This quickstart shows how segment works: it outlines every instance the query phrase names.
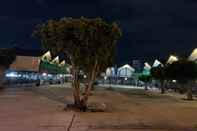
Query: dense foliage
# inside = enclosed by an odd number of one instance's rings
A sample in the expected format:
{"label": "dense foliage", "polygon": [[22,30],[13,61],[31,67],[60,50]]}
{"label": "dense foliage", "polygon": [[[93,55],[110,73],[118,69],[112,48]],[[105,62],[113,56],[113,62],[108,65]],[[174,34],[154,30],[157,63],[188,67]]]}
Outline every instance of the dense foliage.
{"label": "dense foliage", "polygon": [[93,19],[82,18],[78,19],[67,18],[63,18],[60,20],[50,20],[44,24],[38,26],[37,30],[34,33],[41,41],[44,48],[51,50],[55,54],[62,52],[69,56],[70,60],[73,65],[77,66],[77,68],[81,69],[87,72],[91,71],[94,66],[97,60],[100,69],[104,69],[113,63],[114,53],[117,41],[121,35],[120,29],[116,23],[108,24],[99,18]]}
{"label": "dense foliage", "polygon": [[[100,73],[113,64],[114,57],[116,45],[118,40],[121,36],[121,32],[120,29],[116,23],[109,24],[104,21],[100,18],[90,19],[82,17],[78,19],[68,18],[63,18],[59,20],[50,20],[43,24],[38,26],[34,33],[35,36],[40,39],[42,44],[45,49],[52,51],[54,54],[62,52],[69,58],[69,63],[71,63],[73,76],[73,85],[74,91],[75,105],[85,101],[86,102],[93,83],[95,79]],[[82,100],[79,95],[79,82],[78,75],[81,70],[87,75],[88,83],[87,89],[84,91],[86,92]]]}
{"label": "dense foliage", "polygon": [[165,92],[165,88],[164,84],[165,80],[167,80],[168,79],[166,75],[166,66],[164,65],[159,65],[159,66],[151,68],[151,74],[153,78],[160,81],[160,86],[161,84],[160,89],[161,87],[161,93],[164,94]]}
{"label": "dense foliage", "polygon": [[192,61],[184,60],[180,60],[175,62],[174,62],[166,67],[166,75],[169,79],[174,80],[178,80],[181,84],[182,82],[186,83],[192,80],[195,80],[197,77],[197,66],[196,62]]}
{"label": "dense foliage", "polygon": [[15,61],[16,57],[15,51],[12,49],[0,49],[0,65],[6,68],[9,68],[10,64],[11,64]]}
{"label": "dense foliage", "polygon": [[174,62],[166,67],[166,74],[167,78],[169,78],[171,80],[177,80],[183,87],[187,89],[187,98],[188,100],[192,100],[193,99],[192,94],[192,84],[197,78],[197,64],[196,62],[182,59],[183,60],[181,60]]}
{"label": "dense foliage", "polygon": [[141,81],[146,83],[151,81],[152,78],[151,75],[140,75],[138,79]]}
{"label": "dense foliage", "polygon": [[165,72],[165,67],[161,65],[159,65],[159,66],[151,68],[151,74],[153,78],[160,80],[165,80],[166,79]]}

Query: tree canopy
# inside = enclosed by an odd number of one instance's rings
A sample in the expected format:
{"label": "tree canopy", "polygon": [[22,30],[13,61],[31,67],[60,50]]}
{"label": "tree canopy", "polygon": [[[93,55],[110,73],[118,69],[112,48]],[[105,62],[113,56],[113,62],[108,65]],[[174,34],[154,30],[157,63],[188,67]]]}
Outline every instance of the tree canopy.
{"label": "tree canopy", "polygon": [[151,81],[152,77],[151,75],[140,75],[139,78],[139,80],[146,83]]}
{"label": "tree canopy", "polygon": [[[121,36],[121,32],[119,26],[115,23],[108,23],[99,18],[91,19],[82,17],[78,19],[68,18],[63,18],[59,20],[50,20],[43,24],[38,26],[34,33],[37,38],[40,39],[42,44],[45,49],[52,51],[52,53],[56,54],[61,52],[65,54],[68,59],[69,57],[69,62],[72,66],[74,95],[76,105],[79,105],[79,107],[85,107],[90,92],[92,87],[93,82],[98,74],[105,70],[105,69],[113,64],[116,47],[117,42]],[[88,85],[85,91],[85,95],[81,98],[79,93],[80,87],[78,75],[80,71],[83,71],[86,75],[87,73]]]}
{"label": "tree canopy", "polygon": [[57,53],[62,52],[69,56],[71,63],[79,68],[84,70],[86,72],[93,69],[96,61],[100,66],[99,68],[105,70],[113,61],[117,41],[121,35],[121,31],[116,23],[109,24],[105,22],[100,18],[93,19],[83,18],[84,17],[77,19],[67,18],[63,18],[59,20],[50,20],[43,24],[38,26],[37,30],[34,33],[41,41],[44,48],[49,49],[53,52]]}
{"label": "tree canopy", "polygon": [[171,64],[167,65],[166,70],[166,75],[169,79],[174,80],[178,80],[180,82],[188,82],[190,80],[195,80],[197,77],[197,66],[196,62],[192,61],[184,60],[181,60],[174,62]]}
{"label": "tree canopy", "polygon": [[186,86],[187,90],[187,100],[193,100],[192,93],[192,88],[190,84],[191,83],[193,83],[193,81],[197,79],[197,63],[193,61],[190,61],[186,59],[181,59],[181,60],[174,62],[171,64],[167,65],[166,70],[166,76],[171,80],[177,80],[180,84],[184,85],[189,84],[189,85]]}
{"label": "tree canopy", "polygon": [[11,64],[15,61],[16,57],[16,55],[14,49],[0,49],[0,65],[6,68],[8,68],[10,65]]}
{"label": "tree canopy", "polygon": [[165,72],[165,67],[161,65],[160,65],[156,67],[152,67],[151,70],[151,74],[153,78],[160,80],[165,80],[166,79]]}

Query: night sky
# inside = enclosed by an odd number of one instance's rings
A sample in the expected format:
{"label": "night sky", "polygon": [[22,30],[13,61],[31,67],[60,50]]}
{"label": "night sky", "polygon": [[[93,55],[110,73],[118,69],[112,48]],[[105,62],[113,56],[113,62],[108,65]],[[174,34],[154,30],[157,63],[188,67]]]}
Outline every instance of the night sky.
{"label": "night sky", "polygon": [[10,47],[16,45],[21,46],[21,48],[30,49],[40,49],[40,46],[37,41],[31,38],[31,34],[36,24],[46,21],[48,19],[66,17],[78,17],[82,16],[89,17],[101,17],[110,22],[113,21],[119,22],[123,32],[123,38],[119,41],[117,63],[125,63],[130,61],[133,59],[144,59],[142,60],[157,58],[164,58],[168,56],[168,54],[176,52],[178,54],[189,54],[193,48],[197,47],[197,7],[197,0],[1,0],[0,5],[0,47]]}

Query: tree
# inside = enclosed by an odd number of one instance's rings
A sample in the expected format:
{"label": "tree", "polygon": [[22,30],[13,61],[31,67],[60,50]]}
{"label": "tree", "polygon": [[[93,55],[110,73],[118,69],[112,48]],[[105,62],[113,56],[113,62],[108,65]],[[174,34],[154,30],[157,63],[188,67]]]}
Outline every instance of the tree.
{"label": "tree", "polygon": [[166,78],[165,71],[165,67],[161,65],[159,65],[159,66],[151,68],[151,73],[152,77],[160,81],[161,85],[161,94],[164,94],[165,92],[164,81],[165,83]]}
{"label": "tree", "polygon": [[190,84],[197,79],[197,64],[195,62],[182,59],[182,60],[177,61],[172,63],[173,64],[169,64],[166,68],[166,74],[168,78],[172,80],[176,80],[181,84],[184,86],[185,85],[187,85],[187,100],[191,100],[193,99],[192,94],[192,86],[188,84]]}
{"label": "tree", "polygon": [[152,78],[151,75],[147,75],[141,74],[143,75],[140,75],[138,79],[143,82],[145,83],[145,90],[148,90],[148,85],[147,87],[148,82],[150,82]]}
{"label": "tree", "polygon": [[12,49],[0,49],[0,88],[2,88],[3,84],[2,86],[3,82],[3,77],[4,79],[6,69],[8,69],[10,65],[14,62],[16,58],[15,51]]}
{"label": "tree", "polygon": [[[51,51],[55,54],[61,52],[63,52],[69,59],[69,63],[71,64],[72,68],[73,81],[72,82],[74,101],[75,107],[86,110],[88,98],[94,81],[99,74],[99,73],[103,71],[108,67],[112,65],[115,53],[116,45],[118,40],[121,36],[121,32],[120,29],[116,23],[109,24],[104,21],[100,18],[90,19],[82,17],[78,19],[68,18],[63,18],[59,20],[50,20],[43,24],[38,26],[34,33],[35,36],[40,39],[42,44],[45,49],[49,49]],[[87,76],[87,87],[85,88],[85,92],[83,96],[80,95],[80,90],[79,73],[81,69]]]}

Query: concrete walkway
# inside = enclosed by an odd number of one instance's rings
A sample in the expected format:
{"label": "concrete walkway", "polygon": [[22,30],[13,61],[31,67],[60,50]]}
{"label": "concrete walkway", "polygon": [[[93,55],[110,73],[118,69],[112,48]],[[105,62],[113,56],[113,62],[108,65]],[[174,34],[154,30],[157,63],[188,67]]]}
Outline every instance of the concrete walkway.
{"label": "concrete walkway", "polygon": [[[192,129],[181,127],[183,126],[175,126],[176,128],[171,127],[171,123],[172,124],[176,123],[176,120],[172,121],[172,120],[165,117],[165,114],[159,115],[159,111],[155,109],[156,113],[155,117],[152,113],[146,113],[146,109],[148,112],[152,111],[147,109],[151,107],[144,107],[143,109],[135,105],[137,107],[131,106],[134,108],[128,112],[117,112],[109,113],[111,112],[101,113],[75,113],[71,111],[63,111],[64,104],[49,99],[45,97],[32,92],[27,90],[19,89],[7,89],[0,92],[0,131],[67,131],[74,114],[75,116],[72,127],[70,131],[192,131]],[[145,120],[153,121],[153,125],[144,122]],[[160,122],[164,124],[160,126]],[[163,116],[160,118],[157,116]]]}
{"label": "concrete walkway", "polygon": [[66,131],[66,129],[72,117],[73,112],[66,112],[62,110],[64,105],[60,103],[53,101],[50,100],[46,98],[35,94],[29,91],[25,91],[20,89],[8,89],[4,91],[1,91],[0,94],[0,131]]}

